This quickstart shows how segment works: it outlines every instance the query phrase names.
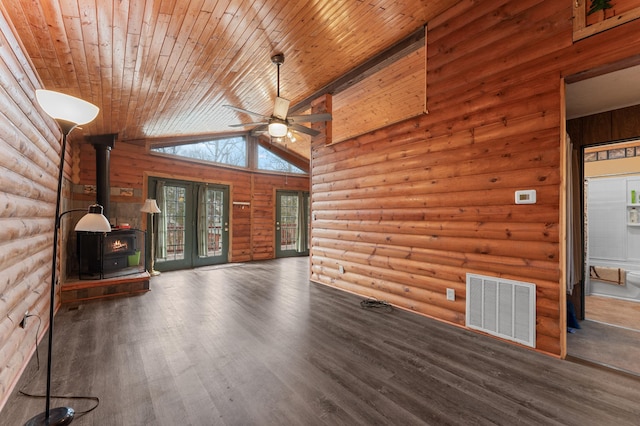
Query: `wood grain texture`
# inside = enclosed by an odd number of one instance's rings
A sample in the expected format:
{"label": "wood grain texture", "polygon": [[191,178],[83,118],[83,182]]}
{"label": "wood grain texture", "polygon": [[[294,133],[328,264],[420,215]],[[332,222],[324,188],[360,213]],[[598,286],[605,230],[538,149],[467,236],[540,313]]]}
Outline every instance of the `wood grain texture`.
{"label": "wood grain texture", "polygon": [[6,2],[5,7],[45,87],[80,97],[99,106],[101,112],[95,121],[85,126],[84,133],[93,135],[119,133],[121,140],[227,132],[229,124],[247,122],[249,117],[223,107],[229,104],[267,115],[271,114],[276,93],[276,68],[269,58],[282,51],[286,58],[281,74],[281,95],[295,104],[412,34],[439,13],[458,0],[414,0],[390,2],[278,0],[261,3],[250,1],[224,2],[196,0],[181,0],[164,2],[55,0],[35,4],[29,0]]}
{"label": "wood grain texture", "polygon": [[[427,23],[427,114],[332,145],[312,143],[312,209],[316,218],[312,223],[312,280],[361,294],[392,298],[397,305],[460,325],[464,324],[464,293],[454,302],[442,303],[446,288],[458,289],[464,285],[465,271],[536,283],[537,287],[537,350],[562,356],[564,304],[560,199],[562,194],[561,122],[562,118],[561,77],[626,60],[639,52],[623,42],[615,52],[603,46],[625,38],[640,27],[636,21],[573,44],[570,4],[561,2],[492,0],[483,2],[462,1]],[[520,189],[535,189],[539,198],[535,206],[514,205],[514,192]],[[449,273],[449,266],[459,265],[456,273]],[[345,274],[339,274],[339,265],[345,266]]]}
{"label": "wood grain texture", "polygon": [[[370,424],[391,425],[495,424],[500,425],[633,425],[639,413],[640,380],[607,371],[556,359],[401,310],[367,310],[360,307],[361,297],[309,282],[308,258],[284,259],[166,273],[152,279],[152,291],[142,296],[68,306],[58,314],[55,345],[54,394],[98,395],[101,404],[95,411],[73,421],[78,425],[302,425]],[[0,415],[0,426],[20,424],[42,409],[42,402],[14,394]],[[41,392],[43,371],[35,372],[33,359],[19,387],[32,392]],[[93,404],[89,401],[61,401],[57,404],[68,404],[81,412]]]}
{"label": "wood grain texture", "polygon": [[[41,87],[38,79],[3,14],[0,19],[0,136],[0,229],[0,347],[0,406],[3,406],[35,347],[35,335],[38,330],[43,331],[48,322],[50,278],[56,190],[60,149],[60,131],[52,120],[43,116],[36,104],[34,89]],[[27,311],[43,318],[41,328],[36,321],[28,321],[25,330],[18,326]],[[57,277],[64,279],[64,272]]]}
{"label": "wood grain texture", "polygon": [[[231,226],[230,230],[231,248],[230,262],[241,262],[257,259],[270,259],[275,257],[275,189],[309,191],[309,177],[304,175],[276,174],[221,167],[202,162],[182,160],[178,158],[151,154],[143,144],[122,142],[116,142],[110,157],[110,182],[112,187],[132,188],[143,193],[147,190],[146,178],[152,176],[227,185],[230,187],[230,202]],[[87,143],[79,144],[80,185],[95,185],[95,149]],[[138,199],[111,197],[112,200],[130,203],[143,203],[145,195]],[[91,201],[94,195],[75,193],[74,200]],[[251,204],[245,207],[233,205],[233,201],[248,202]]]}
{"label": "wood grain texture", "polygon": [[332,138],[333,142],[339,142],[389,125],[426,112],[426,47],[422,39],[422,47],[357,83],[334,95],[333,102]]}

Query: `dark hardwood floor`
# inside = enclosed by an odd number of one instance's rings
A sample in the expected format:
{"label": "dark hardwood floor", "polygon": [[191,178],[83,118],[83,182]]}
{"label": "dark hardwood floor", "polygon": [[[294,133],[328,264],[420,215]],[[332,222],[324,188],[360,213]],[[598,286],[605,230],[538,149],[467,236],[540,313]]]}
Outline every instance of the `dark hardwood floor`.
{"label": "dark hardwood floor", "polygon": [[[56,318],[53,387],[54,394],[98,396],[101,404],[93,411],[74,420],[73,425],[484,425],[637,425],[640,414],[640,380],[620,373],[558,359],[397,309],[361,309],[362,298],[308,281],[308,258],[289,258],[278,260],[166,273],[151,279],[151,292],[138,296],[63,306]],[[44,410],[44,400],[18,395],[16,390],[0,414],[0,425],[19,425]],[[40,371],[34,356],[17,387],[28,392],[44,392],[46,341],[40,344]],[[80,412],[94,405],[93,400],[59,400],[53,406],[70,405]]]}

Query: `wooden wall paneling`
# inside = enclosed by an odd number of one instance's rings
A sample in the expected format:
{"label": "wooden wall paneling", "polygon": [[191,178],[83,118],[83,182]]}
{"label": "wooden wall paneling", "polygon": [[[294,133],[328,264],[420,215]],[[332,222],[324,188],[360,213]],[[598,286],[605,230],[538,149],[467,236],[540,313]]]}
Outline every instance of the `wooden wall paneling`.
{"label": "wooden wall paneling", "polygon": [[426,48],[423,47],[398,60],[394,63],[335,95],[333,101],[332,141],[338,142],[417,115],[425,113],[426,109]]}
{"label": "wooden wall paneling", "polygon": [[331,229],[337,231],[352,231],[364,233],[378,233],[389,235],[385,240],[389,240],[398,235],[427,235],[433,238],[451,236],[458,236],[467,238],[478,237],[483,239],[523,241],[538,240],[558,243],[558,234],[552,231],[557,230],[557,225],[548,225],[543,223],[527,222],[520,223],[516,222],[510,223],[507,228],[504,224],[480,222],[451,221],[431,222],[420,220],[413,221],[373,220],[361,220],[356,224],[344,221],[334,221],[323,219],[316,219],[316,229]]}
{"label": "wooden wall paneling", "polygon": [[[531,142],[525,137],[521,146],[517,142],[512,146],[514,155],[508,154],[510,138],[505,140],[504,146],[499,143],[494,143],[495,151],[487,144],[480,143],[458,155],[446,151],[429,153],[427,160],[419,156],[404,158],[394,161],[388,158],[379,168],[381,175],[362,175],[361,171],[371,164],[366,156],[357,157],[357,167],[351,168],[344,163],[341,172],[330,172],[314,176],[313,189],[319,194],[313,199],[318,201],[349,196],[352,199],[373,197],[385,191],[397,196],[418,190],[424,194],[447,191],[452,193],[473,190],[474,188],[511,187],[520,185],[520,179],[527,180],[524,170],[534,174],[529,176],[541,184],[552,185],[558,182],[558,172],[552,168],[557,164],[559,153],[552,150],[546,151],[542,154],[536,151],[518,153],[518,146],[523,150],[531,147]],[[553,147],[553,140],[537,145],[541,148]],[[496,165],[506,172],[505,177],[495,173]],[[460,200],[463,204],[467,201],[460,195]],[[333,179],[330,183],[323,182]],[[398,185],[403,185],[399,190]]]}
{"label": "wooden wall paneling", "polygon": [[582,122],[580,118],[575,119],[567,120],[566,128],[572,143],[573,143],[575,150],[578,147],[582,146],[583,137],[582,130]]}
{"label": "wooden wall paneling", "polygon": [[635,138],[640,138],[640,105],[636,105],[611,111],[611,136],[612,140],[621,140]]}
{"label": "wooden wall paneling", "polygon": [[592,2],[582,1],[584,2],[576,1],[573,7],[573,40],[579,40],[628,22],[632,20],[640,18],[640,2],[637,0],[623,0],[610,4],[611,8],[606,10],[601,10],[589,15],[588,12],[592,6]]}
{"label": "wooden wall paneling", "polygon": [[640,114],[640,105],[627,107],[586,116],[573,119],[567,121],[567,130],[573,142],[577,146],[586,146],[615,141],[619,141],[636,138],[640,138],[640,120],[637,115]]}
{"label": "wooden wall paneling", "polygon": [[341,220],[380,220],[384,219],[397,220],[432,220],[436,221],[447,220],[489,221],[494,220],[517,221],[518,219],[529,222],[540,221],[547,223],[553,223],[558,213],[557,208],[547,208],[543,210],[536,207],[522,205],[518,210],[519,216],[513,219],[513,210],[511,206],[463,206],[412,208],[401,208],[389,207],[382,209],[359,210],[347,209],[314,212],[317,218],[321,218]]}
{"label": "wooden wall paneling", "polygon": [[583,142],[585,145],[589,145],[611,141],[612,137],[611,112],[604,112],[602,113],[596,114],[585,117],[582,121],[583,131]]}
{"label": "wooden wall paneling", "polygon": [[[471,16],[462,13],[458,18],[461,22],[449,22],[442,29],[433,24],[429,25],[427,56],[429,67],[427,79],[429,97],[442,92],[438,87],[447,87],[447,92],[460,90],[472,82],[480,82],[498,73],[535,61],[540,57],[571,45],[571,40],[565,38],[569,23],[570,5],[560,2],[548,2],[534,0],[522,3],[529,8],[513,15],[493,13],[504,1],[491,1],[483,8],[484,16],[492,24],[477,27]],[[451,36],[458,37],[461,41],[453,46],[446,42]],[[474,37],[466,37],[467,29],[474,27]],[[450,31],[457,26],[463,26],[460,32]],[[535,39],[521,36],[536,33]],[[567,16],[567,23],[557,18]],[[541,75],[540,69],[532,74]],[[519,25],[512,25],[516,20]],[[500,67],[491,66],[499,63]],[[445,32],[438,36],[439,31]]]}
{"label": "wooden wall paneling", "polygon": [[[0,345],[0,406],[4,405],[21,372],[34,350],[37,330],[46,331],[51,270],[51,245],[53,238],[53,218],[60,143],[58,138],[61,133],[53,120],[41,116],[35,102],[35,91],[40,85],[29,61],[21,50],[21,44],[14,38],[11,27],[6,20],[7,12],[3,3],[0,7],[0,44],[4,47],[0,51],[0,102],[3,106],[0,115],[0,156],[3,170],[0,188],[0,219],[3,229],[0,233],[0,274],[3,278],[0,284]],[[26,310],[44,319],[39,327],[37,321],[27,322],[26,330],[18,327]]]}
{"label": "wooden wall paneling", "polygon": [[471,271],[487,271],[508,278],[520,277],[526,274],[532,278],[552,282],[559,278],[559,273],[555,260],[549,259],[539,261],[530,259],[499,256],[483,253],[464,253],[415,247],[407,248],[385,244],[370,243],[357,241],[338,241],[319,238],[314,237],[314,248],[316,252],[322,253],[327,257],[331,257],[330,253],[340,252],[340,256],[355,252],[363,254],[369,257],[375,255],[387,257],[391,259],[409,259],[425,264],[434,263],[461,268],[467,267]]}
{"label": "wooden wall paneling", "polygon": [[[143,145],[117,141],[111,153],[110,164],[110,183],[112,188],[123,187],[143,190],[146,186],[144,182],[145,176],[156,176],[173,177],[178,179],[227,184],[232,186],[230,211],[231,217],[231,253],[229,262],[241,262],[256,259],[271,259],[275,255],[273,249],[274,241],[273,214],[275,206],[274,188],[282,189],[309,190],[309,176],[302,176],[260,173],[256,173],[245,170],[213,166],[202,162],[183,160],[164,155],[150,154]],[[95,150],[89,143],[81,143],[79,147],[81,168],[79,185],[95,185]],[[143,193],[141,197],[111,197],[120,202],[137,203],[141,205],[146,197]],[[95,201],[95,194],[74,194],[74,200]],[[234,205],[233,201],[250,202],[250,206]]]}
{"label": "wooden wall paneling", "polygon": [[[447,22],[428,24],[428,94],[429,114],[350,139],[334,146],[313,145],[312,206],[315,217],[312,236],[312,279],[357,293],[392,301],[399,306],[459,324],[464,324],[464,280],[466,271],[537,283],[538,292],[538,350],[560,354],[560,316],[563,310],[559,303],[560,225],[559,221],[560,155],[560,71],[547,56],[570,46],[570,25],[559,17],[570,14],[570,5],[537,1],[516,2],[493,1],[479,7],[464,1],[455,17],[447,11]],[[515,189],[537,189],[538,204],[529,206],[514,204]],[[454,303],[446,301],[445,288],[455,288],[459,297]],[[543,61],[544,69],[537,69],[535,61]],[[339,274],[338,265],[345,266],[345,274]]]}
{"label": "wooden wall paneling", "polygon": [[389,246],[412,247],[455,252],[488,254],[500,257],[520,257],[526,259],[545,261],[546,260],[557,260],[559,247],[557,243],[545,241],[527,241],[525,245],[522,241],[504,239],[472,238],[432,235],[368,233],[358,230],[349,231],[326,229],[315,229],[314,237],[323,238],[331,240],[352,241],[360,241],[365,243],[378,244]]}

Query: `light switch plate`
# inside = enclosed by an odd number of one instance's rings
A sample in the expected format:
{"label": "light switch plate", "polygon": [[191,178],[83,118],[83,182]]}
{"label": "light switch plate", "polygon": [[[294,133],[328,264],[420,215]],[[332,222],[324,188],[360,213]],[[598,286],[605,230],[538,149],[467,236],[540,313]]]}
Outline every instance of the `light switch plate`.
{"label": "light switch plate", "polygon": [[446,291],[446,296],[447,300],[451,301],[455,301],[455,289],[449,288],[447,288]]}

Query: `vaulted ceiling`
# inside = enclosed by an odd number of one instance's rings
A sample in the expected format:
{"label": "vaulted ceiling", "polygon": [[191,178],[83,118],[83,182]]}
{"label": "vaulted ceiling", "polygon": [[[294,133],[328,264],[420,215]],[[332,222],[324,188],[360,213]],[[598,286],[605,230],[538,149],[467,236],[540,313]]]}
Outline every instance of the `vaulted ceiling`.
{"label": "vaulted ceiling", "polygon": [[97,119],[83,128],[85,135],[117,133],[119,140],[137,140],[231,132],[229,124],[253,121],[254,117],[223,107],[228,104],[270,116],[276,95],[276,67],[269,59],[276,53],[285,53],[285,62],[281,67],[281,96],[290,100],[293,113],[299,103],[421,28],[432,18],[460,0],[42,0],[3,0],[3,4],[45,88],[76,96],[98,105],[101,111]]}

